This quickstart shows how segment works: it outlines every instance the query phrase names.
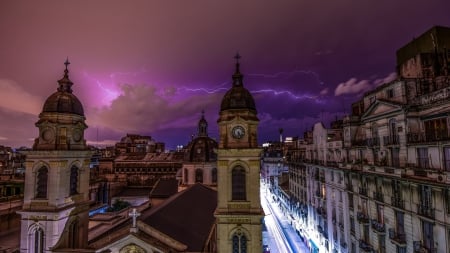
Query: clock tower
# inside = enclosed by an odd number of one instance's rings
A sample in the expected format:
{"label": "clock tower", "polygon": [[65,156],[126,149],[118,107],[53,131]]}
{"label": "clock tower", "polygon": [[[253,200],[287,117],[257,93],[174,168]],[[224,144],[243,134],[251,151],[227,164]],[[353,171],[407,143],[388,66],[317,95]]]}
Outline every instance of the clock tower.
{"label": "clock tower", "polygon": [[56,251],[64,252],[66,251],[79,252],[87,248],[88,235],[89,189],[89,164],[92,153],[89,149],[84,138],[84,132],[87,127],[82,104],[72,92],[72,83],[68,75],[68,63],[67,59],[63,78],[58,81],[59,85],[56,92],[49,96],[45,102],[36,125],[39,130],[39,135],[35,140],[32,150],[26,151],[26,166],[24,200],[23,209],[19,212],[21,216],[21,233],[20,252],[35,253],[40,253]]}
{"label": "clock tower", "polygon": [[263,213],[260,203],[260,158],[261,150],[257,144],[257,129],[259,121],[254,100],[251,94],[243,85],[243,76],[240,72],[240,56],[236,55],[236,68],[232,78],[232,85],[223,98],[221,105],[218,122],[219,127],[218,172],[218,204],[215,214],[217,225],[217,253],[258,253],[262,252],[262,240],[261,221]]}

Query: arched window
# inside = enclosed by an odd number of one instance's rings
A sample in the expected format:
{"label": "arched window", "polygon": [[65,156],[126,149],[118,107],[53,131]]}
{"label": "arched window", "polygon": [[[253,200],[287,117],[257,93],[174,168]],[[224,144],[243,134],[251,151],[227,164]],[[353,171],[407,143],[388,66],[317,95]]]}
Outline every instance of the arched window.
{"label": "arched window", "polygon": [[44,245],[44,230],[43,232],[42,228],[37,228],[34,232],[33,234],[34,238],[34,253],[43,253]]}
{"label": "arched window", "polygon": [[203,170],[201,169],[196,169],[195,174],[195,182],[198,183],[203,183]]}
{"label": "arched window", "polygon": [[235,233],[232,238],[232,253],[247,253],[247,239],[245,235],[239,231]]}
{"label": "arched window", "polygon": [[37,173],[36,188],[36,198],[43,198],[43,199],[47,198],[47,191],[48,175],[48,171],[47,167],[44,166],[40,168]]}
{"label": "arched window", "polygon": [[217,183],[217,168],[213,168],[212,171],[212,183],[215,184]]}
{"label": "arched window", "polygon": [[78,187],[78,168],[74,166],[73,166],[70,171],[70,195],[73,195],[78,193],[77,189]]}
{"label": "arched window", "polygon": [[242,166],[238,166],[232,169],[232,200],[246,200],[246,179],[245,170]]}
{"label": "arched window", "polygon": [[71,223],[69,227],[68,240],[68,247],[74,249],[79,247],[78,243],[78,239],[79,229],[78,230],[79,223],[76,219],[75,221]]}

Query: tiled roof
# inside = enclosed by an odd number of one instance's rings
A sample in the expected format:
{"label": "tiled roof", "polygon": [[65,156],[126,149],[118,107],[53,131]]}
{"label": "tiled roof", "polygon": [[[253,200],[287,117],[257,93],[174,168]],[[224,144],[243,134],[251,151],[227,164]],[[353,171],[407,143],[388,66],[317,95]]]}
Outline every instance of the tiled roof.
{"label": "tiled roof", "polygon": [[178,180],[174,179],[167,179],[161,178],[156,184],[153,190],[151,191],[150,196],[151,197],[167,198],[177,193],[178,189]]}
{"label": "tiled roof", "polygon": [[215,221],[214,212],[217,205],[217,191],[214,190],[201,184],[195,184],[189,188],[173,196],[159,206],[151,209],[147,212],[144,212],[140,220],[152,227],[178,241],[188,246],[187,251],[201,252],[204,246]]}

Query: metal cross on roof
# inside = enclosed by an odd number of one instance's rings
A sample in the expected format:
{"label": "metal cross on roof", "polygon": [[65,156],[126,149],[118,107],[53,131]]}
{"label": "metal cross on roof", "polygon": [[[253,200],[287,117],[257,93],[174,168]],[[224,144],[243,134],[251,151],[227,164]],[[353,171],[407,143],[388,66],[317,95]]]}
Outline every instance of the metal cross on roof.
{"label": "metal cross on roof", "polygon": [[141,215],[139,212],[138,213],[135,207],[134,209],[133,207],[132,212],[129,213],[129,216],[132,217],[133,221],[132,226],[134,228],[136,228],[136,224],[137,218],[138,217]]}

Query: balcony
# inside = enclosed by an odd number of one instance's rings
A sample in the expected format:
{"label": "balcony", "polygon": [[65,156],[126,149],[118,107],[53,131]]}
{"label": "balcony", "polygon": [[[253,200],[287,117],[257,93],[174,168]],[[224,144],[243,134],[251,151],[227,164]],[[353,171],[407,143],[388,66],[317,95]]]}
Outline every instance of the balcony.
{"label": "balcony", "polygon": [[395,244],[402,247],[406,246],[406,235],[403,233],[398,233],[393,229],[395,228],[390,228],[389,231],[389,239]]}
{"label": "balcony", "polygon": [[421,204],[417,204],[417,213],[422,216],[427,218],[434,219],[435,219],[435,209],[430,207],[430,206],[425,205]]}
{"label": "balcony", "polygon": [[353,187],[351,183],[346,183],[346,190],[349,191],[353,191]]}
{"label": "balcony", "polygon": [[391,205],[398,208],[403,209],[404,209],[404,199],[403,201],[400,197],[396,196],[392,196],[394,197],[391,197]]}
{"label": "balcony", "polygon": [[335,161],[327,161],[326,165],[329,167],[339,168],[338,167],[338,163]]}
{"label": "balcony", "polygon": [[364,196],[367,197],[368,196],[367,189],[368,188],[363,187],[359,187],[359,194]]}
{"label": "balcony", "polygon": [[372,253],[374,250],[373,246],[361,239],[359,241],[359,248],[364,252]]}
{"label": "balcony", "polygon": [[369,216],[366,214],[362,212],[357,212],[357,219],[359,223],[364,224],[369,224],[370,222]]}
{"label": "balcony", "polygon": [[366,139],[354,139],[356,140],[352,140],[351,143],[352,146],[367,146],[367,142]]}
{"label": "balcony", "polygon": [[378,191],[374,191],[373,194],[374,201],[375,200],[380,202],[384,202],[384,197],[382,193]]}
{"label": "balcony", "polygon": [[428,248],[424,245],[423,245],[421,241],[413,241],[413,247],[414,253],[437,253],[437,248]]}
{"label": "balcony", "polygon": [[410,144],[422,143],[433,142],[450,140],[450,135],[445,131],[441,132],[431,132],[427,134],[428,133],[408,133],[407,136],[407,143]]}
{"label": "balcony", "polygon": [[374,138],[370,138],[366,139],[367,146],[372,147],[378,146],[380,145],[379,142],[379,137],[372,137]]}
{"label": "balcony", "polygon": [[388,136],[384,136],[383,138],[383,142],[385,146],[395,145],[399,145],[399,136],[397,135],[390,135]]}
{"label": "balcony", "polygon": [[320,215],[324,217],[328,216],[327,215],[327,210],[323,207],[318,207],[316,210],[318,215]]}
{"label": "balcony", "polygon": [[385,234],[385,224],[379,222],[375,219],[374,218],[371,222],[371,226],[375,233],[381,234]]}

